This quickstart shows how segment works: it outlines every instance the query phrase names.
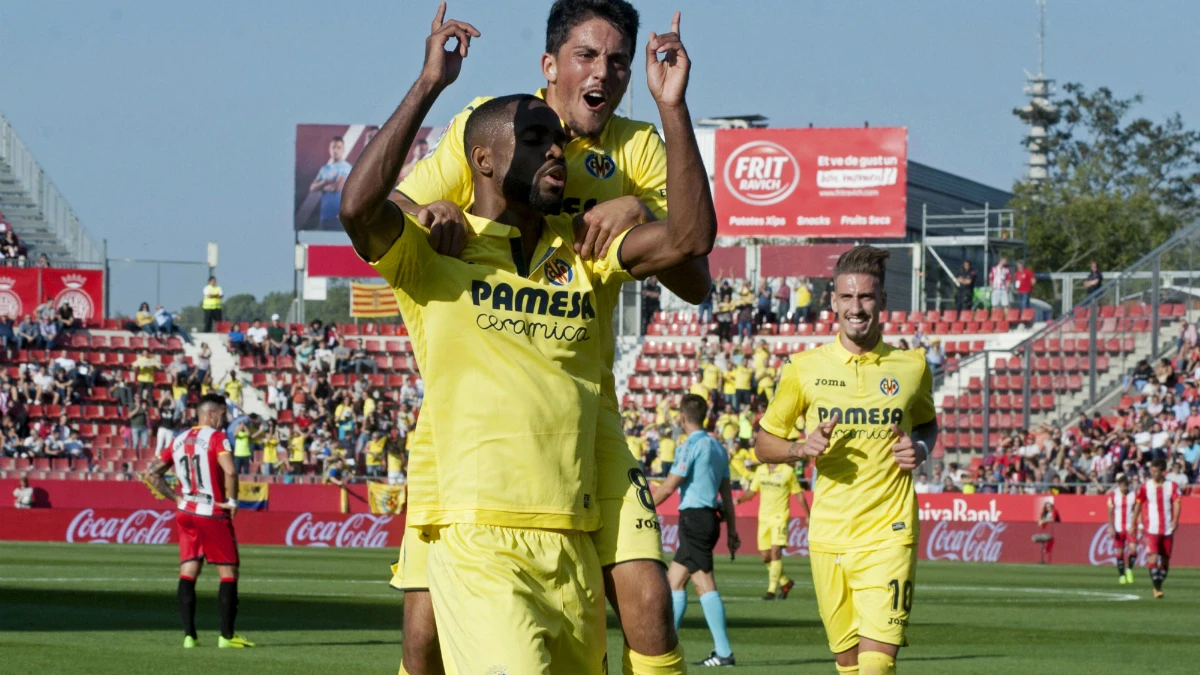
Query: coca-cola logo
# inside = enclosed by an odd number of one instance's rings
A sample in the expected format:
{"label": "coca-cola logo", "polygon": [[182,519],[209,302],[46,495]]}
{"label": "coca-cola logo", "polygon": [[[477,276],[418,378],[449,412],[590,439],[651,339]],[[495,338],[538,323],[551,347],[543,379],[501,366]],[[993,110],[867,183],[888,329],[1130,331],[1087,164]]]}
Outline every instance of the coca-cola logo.
{"label": "coca-cola logo", "polygon": [[382,548],[388,546],[388,530],[384,527],[394,519],[392,515],[355,514],[344,520],[315,520],[313,513],[302,513],[296,517],[287,529],[285,541],[286,546],[303,546],[353,548]]}
{"label": "coca-cola logo", "polygon": [[679,542],[678,533],[678,524],[667,524],[662,516],[658,516],[662,541],[662,548],[665,553],[672,553],[677,551]]}
{"label": "coca-cola logo", "polygon": [[798,517],[789,520],[787,544],[784,550],[784,555],[791,556],[809,556],[808,533],[808,529],[807,525],[803,525]]}
{"label": "coca-cola logo", "polygon": [[[1089,562],[1093,565],[1114,565],[1118,555],[1124,555],[1125,551],[1119,551],[1113,542],[1113,538],[1109,533],[1107,524],[1099,526],[1092,539],[1089,548]],[[1140,566],[1146,566],[1147,551],[1146,547],[1140,539],[1136,541],[1136,564]]]}
{"label": "coca-cola logo", "polygon": [[84,509],[73,518],[67,529],[65,538],[67,542],[144,544],[164,544],[169,542],[172,530],[169,524],[174,515],[174,511],[137,510],[124,517],[98,517],[93,509]]}
{"label": "coca-cola logo", "polygon": [[929,560],[947,560],[977,562],[997,562],[1000,558],[1004,542],[998,536],[1007,529],[1006,523],[984,521],[978,522],[969,527],[952,526],[949,521],[941,520],[934,527],[927,541],[926,555]]}

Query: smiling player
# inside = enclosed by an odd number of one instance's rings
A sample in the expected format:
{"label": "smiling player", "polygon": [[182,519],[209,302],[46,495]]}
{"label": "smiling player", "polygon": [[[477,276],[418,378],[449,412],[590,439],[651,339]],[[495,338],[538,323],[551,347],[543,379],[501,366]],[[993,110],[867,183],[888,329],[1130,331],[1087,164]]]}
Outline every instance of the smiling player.
{"label": "smiling player", "polygon": [[[921,350],[903,351],[884,344],[878,316],[886,307],[884,272],[888,251],[859,245],[842,255],[834,267],[833,307],[841,327],[838,339],[820,348],[793,355],[783,369],[778,391],[762,420],[755,450],[761,461],[773,463],[815,459],[817,471],[809,533],[811,563],[819,610],[839,672],[884,675],[895,673],[895,656],[904,644],[914,593],[918,523],[912,472],[925,458],[937,439],[937,424],[932,395],[932,373]],[[797,420],[803,418],[807,437],[803,443],[786,440]]]}

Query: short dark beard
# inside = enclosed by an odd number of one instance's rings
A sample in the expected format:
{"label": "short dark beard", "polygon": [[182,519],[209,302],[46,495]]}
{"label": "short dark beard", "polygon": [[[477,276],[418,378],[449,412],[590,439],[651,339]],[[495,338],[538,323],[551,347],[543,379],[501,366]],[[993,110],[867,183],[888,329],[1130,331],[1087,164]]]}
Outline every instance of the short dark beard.
{"label": "short dark beard", "polygon": [[544,215],[557,215],[561,213],[563,201],[563,194],[551,195],[543,194],[538,188],[536,184],[523,181],[510,170],[502,179],[502,192],[507,200],[513,203],[525,204]]}

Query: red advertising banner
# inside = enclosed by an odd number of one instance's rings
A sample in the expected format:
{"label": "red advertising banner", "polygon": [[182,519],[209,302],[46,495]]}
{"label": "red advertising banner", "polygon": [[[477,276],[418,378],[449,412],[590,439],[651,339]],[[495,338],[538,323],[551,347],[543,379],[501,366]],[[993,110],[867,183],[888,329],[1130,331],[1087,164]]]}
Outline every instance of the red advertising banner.
{"label": "red advertising banner", "polygon": [[[1114,565],[1117,552],[1107,531],[1107,524],[1056,523],[1044,530],[1035,523],[1014,523],[983,521],[964,522],[942,520],[934,523],[922,522],[918,555],[921,560],[941,560],[975,562],[1036,563],[1043,559],[1041,544],[1033,540],[1034,535],[1051,534],[1052,540],[1045,554],[1045,562],[1055,564]],[[1171,566],[1200,567],[1200,525],[1180,525],[1176,531]],[[797,517],[789,522],[787,545],[784,550],[784,556],[809,556],[807,524]],[[678,518],[674,516],[660,516],[664,549],[670,554],[679,548]],[[757,529],[757,518],[738,518],[738,529],[744,540]],[[1146,544],[1139,539],[1137,549],[1137,564],[1144,567],[1146,563]],[[729,554],[723,533],[716,549],[717,554]],[[754,551],[742,549],[741,555],[755,555]]]}
{"label": "red advertising banner", "polygon": [[[123,481],[37,480],[30,483],[34,491],[34,511],[45,509],[116,509],[121,510],[162,509],[166,503],[155,499],[140,481]],[[272,484],[269,489],[267,510],[274,512],[313,512],[338,513],[340,509],[340,488],[333,485],[289,484]],[[369,512],[370,508],[366,498],[368,489],[364,483],[349,486],[348,504],[351,512]],[[18,480],[4,478],[0,483],[0,494],[9,495],[18,487]]]}
{"label": "red advertising banner", "polygon": [[47,268],[1,268],[0,273],[0,315],[7,315],[16,318],[33,313],[36,307],[47,300],[52,300],[56,308],[63,302],[68,303],[74,311],[75,317],[83,321],[93,321],[103,317],[104,279],[102,270]]}
{"label": "red advertising banner", "polygon": [[[0,541],[46,541],[76,543],[166,544],[178,541],[174,509],[38,509],[22,510],[3,507],[0,511]],[[399,547],[403,535],[404,517],[390,515],[323,513],[281,513],[248,511],[239,513],[234,521],[238,543],[247,544],[352,548],[374,548]]]}
{"label": "red advertising banner", "polygon": [[902,127],[886,128],[781,129],[736,129],[716,131],[715,147],[715,200],[720,236],[782,236],[839,238],[904,237],[906,222],[906,171],[907,129]]}

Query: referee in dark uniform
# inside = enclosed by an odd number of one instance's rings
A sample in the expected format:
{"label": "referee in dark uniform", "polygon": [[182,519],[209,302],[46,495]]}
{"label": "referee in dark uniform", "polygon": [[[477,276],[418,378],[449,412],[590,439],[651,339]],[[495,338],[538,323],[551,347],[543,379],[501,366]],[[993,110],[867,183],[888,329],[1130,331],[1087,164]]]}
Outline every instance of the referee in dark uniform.
{"label": "referee in dark uniform", "polygon": [[679,512],[679,547],[668,571],[668,578],[672,591],[676,630],[685,614],[687,601],[686,584],[689,578],[694,583],[708,625],[713,636],[715,647],[709,657],[695,665],[714,666],[733,666],[735,662],[726,631],[725,611],[713,574],[713,551],[719,539],[721,518],[717,508],[723,509],[727,532],[727,542],[731,552],[735,552],[740,544],[736,529],[736,520],[730,486],[729,458],[725,449],[702,428],[708,412],[708,403],[701,397],[689,394],[683,397],[681,408],[684,429],[687,433],[686,443],[677,453],[667,479],[654,491],[656,506],[666,500],[678,487],[681,493]]}

